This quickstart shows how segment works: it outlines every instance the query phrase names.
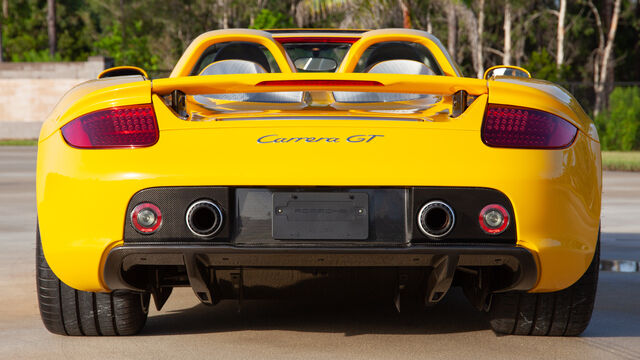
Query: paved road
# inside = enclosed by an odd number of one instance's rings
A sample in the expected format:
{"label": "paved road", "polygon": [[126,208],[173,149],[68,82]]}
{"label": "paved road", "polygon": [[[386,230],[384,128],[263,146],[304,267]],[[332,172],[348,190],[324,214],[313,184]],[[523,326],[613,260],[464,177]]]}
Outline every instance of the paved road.
{"label": "paved road", "polygon": [[[451,293],[442,303],[420,315],[408,318],[398,316],[391,304],[366,305],[295,304],[280,302],[247,302],[239,315],[235,301],[226,301],[212,308],[200,305],[190,289],[178,289],[161,312],[152,311],[141,336],[126,338],[77,338],[52,335],[41,324],[37,308],[34,278],[34,232],[36,219],[34,185],[35,149],[0,147],[0,285],[0,359],[163,359],[167,358],[264,359],[415,359],[419,358],[444,359],[640,359],[640,273],[602,272],[593,320],[584,335],[578,338],[533,338],[510,336],[499,337],[490,331],[483,315],[475,312],[457,290]],[[603,259],[640,261],[640,173],[606,173],[602,253]]]}

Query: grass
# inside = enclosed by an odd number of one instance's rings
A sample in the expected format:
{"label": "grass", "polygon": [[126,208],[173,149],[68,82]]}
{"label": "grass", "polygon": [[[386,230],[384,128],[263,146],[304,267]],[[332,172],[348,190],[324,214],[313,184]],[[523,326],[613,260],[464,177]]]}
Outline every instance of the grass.
{"label": "grass", "polygon": [[13,140],[9,139],[5,139],[7,140],[0,140],[0,146],[36,146],[37,144],[37,139],[17,139]]}
{"label": "grass", "polygon": [[603,151],[602,156],[603,168],[606,170],[629,171],[640,171],[640,151],[625,152],[611,151]]}

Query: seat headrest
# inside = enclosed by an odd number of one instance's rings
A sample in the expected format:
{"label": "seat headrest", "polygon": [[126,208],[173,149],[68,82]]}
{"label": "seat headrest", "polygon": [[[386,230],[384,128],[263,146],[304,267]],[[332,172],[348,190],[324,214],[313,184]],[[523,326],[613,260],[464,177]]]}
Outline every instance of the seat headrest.
{"label": "seat headrest", "polygon": [[259,64],[269,73],[270,66],[266,56],[260,48],[256,44],[244,42],[231,42],[220,49],[215,56],[213,62],[224,60],[247,60]]}
{"label": "seat headrest", "polygon": [[365,68],[367,68],[380,62],[390,60],[397,60],[401,59],[417,61],[422,63],[422,59],[418,52],[409,44],[397,42],[388,42],[380,45],[374,49],[368,58]]}
{"label": "seat headrest", "polygon": [[425,75],[435,75],[435,72],[425,64],[421,62],[410,60],[389,60],[385,61],[379,62],[371,67],[368,71],[368,73],[391,74]]}
{"label": "seat headrest", "polygon": [[214,62],[206,67],[201,71],[199,75],[215,75],[238,74],[247,74],[266,73],[267,71],[260,65],[254,62],[245,60],[223,60],[221,61]]}

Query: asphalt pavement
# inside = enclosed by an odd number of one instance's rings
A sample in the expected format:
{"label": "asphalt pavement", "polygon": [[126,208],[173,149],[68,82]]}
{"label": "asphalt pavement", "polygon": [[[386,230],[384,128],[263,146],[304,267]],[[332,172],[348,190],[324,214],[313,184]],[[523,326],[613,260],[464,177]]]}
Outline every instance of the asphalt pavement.
{"label": "asphalt pavement", "polygon": [[201,306],[190,289],[184,288],[175,291],[162,311],[151,310],[146,326],[140,335],[126,338],[99,338],[65,337],[48,333],[41,322],[37,305],[35,282],[34,241],[36,221],[35,198],[35,147],[0,147],[0,359],[280,359],[627,359],[640,359],[640,273],[632,271],[640,260],[640,173],[605,172],[604,180],[602,256],[604,267],[620,271],[602,271],[594,314],[590,325],[581,337],[560,338],[497,336],[490,330],[485,316],[475,311],[458,290],[454,290],[438,305],[412,317],[399,316],[391,303],[363,304],[355,302],[348,304],[327,304],[319,302],[295,303],[280,301],[247,301],[239,313],[236,301],[225,301],[213,307]]}

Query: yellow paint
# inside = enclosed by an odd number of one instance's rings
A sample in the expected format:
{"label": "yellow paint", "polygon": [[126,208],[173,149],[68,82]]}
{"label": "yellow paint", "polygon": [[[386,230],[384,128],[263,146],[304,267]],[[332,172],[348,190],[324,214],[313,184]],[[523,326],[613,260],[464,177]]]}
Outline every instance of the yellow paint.
{"label": "yellow paint", "polygon": [[[374,74],[259,74],[210,77],[190,77],[134,82],[112,79],[98,80],[81,85],[68,93],[44,124],[39,144],[37,168],[37,205],[44,253],[54,272],[68,285],[84,291],[108,291],[102,281],[103,262],[109,250],[122,244],[127,205],[132,196],[141,189],[162,186],[363,186],[395,187],[416,186],[461,186],[494,188],[506,194],[513,204],[517,226],[518,245],[532,250],[539,264],[539,282],[532,291],[552,291],[566,288],[582,275],[592,259],[598,234],[602,188],[600,148],[592,123],[573,98],[549,83],[523,79],[492,81],[465,78]],[[214,121],[183,121],[166,107],[160,95],[177,88],[190,94],[238,91],[253,91],[255,84],[267,80],[323,79],[375,80],[384,84],[381,91],[442,93],[445,99],[437,106],[451,106],[447,95],[461,88],[479,96],[464,114],[455,119],[427,112],[415,115],[322,109],[236,114],[215,114]],[[135,149],[83,150],[68,147],[58,130],[67,122],[85,113],[107,107],[151,102],[155,106],[160,132],[159,142],[151,147]],[[580,129],[573,145],[561,150],[533,150],[493,148],[482,144],[480,130],[486,102],[539,108],[567,119]],[[353,135],[383,135],[368,143],[300,143],[259,144],[256,139],[271,134],[286,137],[345,137]],[[382,120],[276,120],[269,116],[359,116],[378,117]],[[419,121],[387,121],[389,117],[416,117]],[[225,121],[234,117],[254,117],[261,120]],[[294,88],[265,87],[260,91],[289,90]],[[327,86],[314,86],[308,90],[328,90]],[[184,61],[181,69],[191,68]],[[371,88],[354,86],[352,90]],[[206,44],[206,38],[197,43]]]}
{"label": "yellow paint", "polygon": [[224,30],[216,30],[205,33],[197,37],[189,46],[185,51],[174,68],[170,76],[171,78],[185,76],[189,76],[193,68],[203,52],[210,46],[217,43],[236,41],[256,43],[265,46],[273,56],[282,73],[286,73],[295,72],[295,67],[281,44],[275,41],[269,33],[260,30],[240,29],[228,29]]}
{"label": "yellow paint", "polygon": [[383,29],[365,32],[360,39],[352,45],[337,71],[343,73],[352,73],[365,50],[376,43],[391,41],[398,41],[413,42],[421,44],[427,48],[432,54],[446,76],[459,76],[459,73],[453,64],[449,60],[448,55],[438,40],[428,33],[423,31],[408,29]]}

